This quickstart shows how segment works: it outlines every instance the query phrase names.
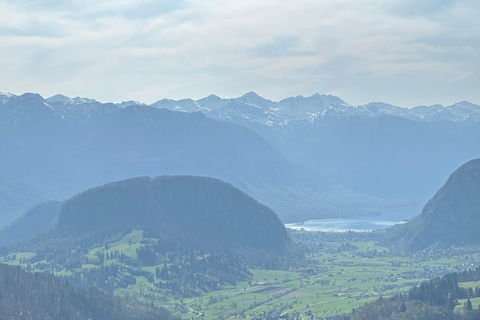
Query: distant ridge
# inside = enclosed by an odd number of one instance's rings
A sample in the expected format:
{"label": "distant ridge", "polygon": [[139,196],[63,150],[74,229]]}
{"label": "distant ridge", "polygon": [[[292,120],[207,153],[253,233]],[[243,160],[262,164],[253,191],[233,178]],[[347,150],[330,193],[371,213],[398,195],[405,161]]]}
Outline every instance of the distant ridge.
{"label": "distant ridge", "polygon": [[[283,99],[279,101],[274,101],[265,98],[252,91],[241,96],[236,98],[223,98],[213,94],[197,100],[188,98],[177,100],[163,98],[149,105],[159,108],[165,108],[173,111],[196,112],[201,112],[213,118],[225,119],[220,110],[231,102],[238,102],[246,106],[255,106],[260,108],[267,118],[278,119],[272,123],[249,118],[248,112],[242,114],[245,118],[267,125],[283,125],[290,121],[313,121],[312,115],[316,117],[323,117],[333,112],[342,117],[361,116],[376,117],[382,115],[396,116],[407,119],[422,122],[430,122],[447,120],[457,122],[480,122],[480,105],[475,104],[464,100],[445,107],[439,104],[428,106],[423,105],[412,108],[399,107],[383,102],[373,102],[362,105],[351,105],[335,95],[316,93],[308,97],[300,95]],[[80,113],[82,108],[90,107],[94,105],[115,106],[122,108],[132,105],[148,105],[141,102],[132,100],[119,103],[102,103],[94,99],[78,97],[71,98],[61,94],[57,94],[45,99],[46,105],[51,107],[57,113],[62,114],[70,108],[76,113]],[[32,93],[27,93],[20,95],[0,92],[0,106],[10,101],[16,103],[19,99],[27,102],[32,99],[41,99],[40,95]]]}
{"label": "distant ridge", "polygon": [[480,227],[480,159],[475,159],[464,164],[451,174],[448,180],[424,207],[421,214],[405,224],[397,228],[387,235],[387,243],[394,244],[396,248],[402,248],[406,250],[421,250],[433,245],[442,246],[472,244],[480,243],[479,233]]}
{"label": "distant ridge", "polygon": [[16,242],[25,240],[37,235],[40,233],[47,231],[58,222],[58,217],[62,203],[58,201],[48,201],[39,204],[31,208],[25,213],[19,217],[9,225],[0,230],[0,246],[5,246]]}

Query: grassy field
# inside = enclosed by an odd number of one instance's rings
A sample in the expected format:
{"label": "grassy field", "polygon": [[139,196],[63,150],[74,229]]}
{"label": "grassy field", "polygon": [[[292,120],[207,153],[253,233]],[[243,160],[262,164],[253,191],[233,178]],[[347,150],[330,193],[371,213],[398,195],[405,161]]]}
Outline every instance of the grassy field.
{"label": "grassy field", "polygon": [[465,282],[459,283],[459,286],[465,288],[472,288],[474,291],[478,286],[480,289],[480,281],[473,281],[469,282]]}
{"label": "grassy field", "polygon": [[[461,313],[465,310],[465,306],[467,301],[467,299],[460,299],[458,300],[459,304],[455,307],[455,312],[457,312]],[[472,309],[476,309],[480,307],[480,298],[472,298],[471,300],[470,298],[472,305]]]}

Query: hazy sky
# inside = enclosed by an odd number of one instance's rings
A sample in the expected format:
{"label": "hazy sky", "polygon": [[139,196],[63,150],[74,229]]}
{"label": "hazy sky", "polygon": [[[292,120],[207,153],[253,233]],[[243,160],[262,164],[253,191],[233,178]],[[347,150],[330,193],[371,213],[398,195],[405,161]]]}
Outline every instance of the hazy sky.
{"label": "hazy sky", "polygon": [[373,101],[382,101],[402,106],[440,103],[445,105],[462,100],[480,104],[480,1],[476,0],[272,0],[164,0],[0,0],[0,90],[16,93],[37,92],[46,97],[57,93],[117,102],[131,99],[151,103],[162,98],[201,98],[212,93],[225,97],[236,97],[252,90],[269,99],[276,100],[295,95],[310,95],[316,92],[337,95],[349,103],[357,105]]}

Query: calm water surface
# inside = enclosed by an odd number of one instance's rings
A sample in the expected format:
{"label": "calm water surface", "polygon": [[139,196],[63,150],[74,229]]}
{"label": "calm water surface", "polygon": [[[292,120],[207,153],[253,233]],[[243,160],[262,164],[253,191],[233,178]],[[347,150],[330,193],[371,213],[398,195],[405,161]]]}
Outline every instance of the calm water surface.
{"label": "calm water surface", "polygon": [[357,218],[347,218],[325,219],[310,220],[298,223],[293,223],[285,224],[286,228],[298,229],[302,229],[309,231],[326,231],[345,232],[349,231],[364,232],[387,228],[397,224],[404,224],[406,221],[419,213],[417,210],[403,210],[401,211],[395,211],[387,212],[382,215],[377,217]]}

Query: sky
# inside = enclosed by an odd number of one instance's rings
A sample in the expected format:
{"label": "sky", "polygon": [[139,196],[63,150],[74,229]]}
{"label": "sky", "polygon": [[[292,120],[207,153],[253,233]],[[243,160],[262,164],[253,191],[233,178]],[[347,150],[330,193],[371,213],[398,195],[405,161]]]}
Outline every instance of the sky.
{"label": "sky", "polygon": [[130,100],[152,103],[163,98],[200,98],[213,94],[228,98],[241,96],[250,90],[266,98],[276,100],[299,95],[309,96],[315,93],[337,95],[350,104],[357,105],[378,101],[405,107],[436,104],[449,105],[464,99],[480,105],[480,0],[243,0],[239,1],[223,0],[0,0],[0,91],[14,93],[35,92],[47,97],[59,93],[72,97],[79,96],[114,102]]}

